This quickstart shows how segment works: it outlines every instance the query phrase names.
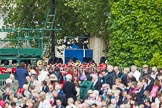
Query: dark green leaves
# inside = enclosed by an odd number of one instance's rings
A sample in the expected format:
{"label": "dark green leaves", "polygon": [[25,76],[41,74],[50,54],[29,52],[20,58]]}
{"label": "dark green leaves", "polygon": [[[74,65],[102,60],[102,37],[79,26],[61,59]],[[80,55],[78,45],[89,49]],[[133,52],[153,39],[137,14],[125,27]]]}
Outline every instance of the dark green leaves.
{"label": "dark green leaves", "polygon": [[111,32],[110,37],[110,49],[108,53],[109,57],[109,62],[110,64],[114,64],[122,66],[128,66],[134,64],[138,66],[140,66],[147,63],[147,64],[156,65],[150,62],[155,52],[162,52],[162,50],[160,46],[162,42],[162,23],[161,25],[162,19],[162,15],[160,10],[162,10],[162,1],[158,0],[159,1],[145,0],[138,1],[136,0],[120,0],[117,2],[113,2],[111,9],[111,14],[109,18],[109,31]]}

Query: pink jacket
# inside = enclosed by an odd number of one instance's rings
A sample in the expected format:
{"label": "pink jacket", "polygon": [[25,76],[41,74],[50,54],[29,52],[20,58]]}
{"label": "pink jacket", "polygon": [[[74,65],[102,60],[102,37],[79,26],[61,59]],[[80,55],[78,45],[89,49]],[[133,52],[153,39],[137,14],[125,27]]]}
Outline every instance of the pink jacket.
{"label": "pink jacket", "polygon": [[4,100],[0,100],[0,106],[3,107],[5,106],[5,104]]}
{"label": "pink jacket", "polygon": [[150,93],[150,96],[154,98],[156,97],[158,90],[159,86],[155,85],[154,85]]}

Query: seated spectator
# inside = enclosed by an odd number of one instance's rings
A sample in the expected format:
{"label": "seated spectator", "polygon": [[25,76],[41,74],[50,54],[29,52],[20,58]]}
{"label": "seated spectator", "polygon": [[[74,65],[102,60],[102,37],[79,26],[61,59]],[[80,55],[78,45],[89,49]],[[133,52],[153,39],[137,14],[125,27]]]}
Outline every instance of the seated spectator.
{"label": "seated spectator", "polygon": [[111,89],[112,87],[115,83],[116,75],[114,71],[113,70],[113,66],[112,65],[108,65],[107,69],[108,71],[108,79],[107,84],[111,85],[110,86]]}
{"label": "seated spectator", "polygon": [[56,100],[59,99],[60,100],[62,105],[65,106],[67,105],[67,102],[65,101],[67,101],[65,97],[65,95],[63,95],[59,94],[59,92],[55,90],[52,92],[53,98],[54,102],[53,100],[53,105],[56,105],[57,104]]}
{"label": "seated spectator", "polygon": [[99,91],[100,90],[102,85],[100,80],[99,79],[97,74],[93,74],[92,79],[94,89]]}
{"label": "seated spectator", "polygon": [[20,107],[16,105],[16,102],[11,102],[11,107],[14,108],[20,108]]}
{"label": "seated spectator", "polygon": [[0,107],[4,107],[5,105],[5,101],[3,99],[3,95],[4,94],[0,93]]}
{"label": "seated spectator", "polygon": [[14,93],[16,93],[18,89],[19,85],[19,84],[18,80],[16,80],[14,75],[12,74],[10,74],[10,78],[8,78],[12,80],[11,88],[13,89]]}
{"label": "seated spectator", "polygon": [[145,74],[145,77],[148,81],[148,85],[147,83],[148,88],[147,88],[149,92],[150,92],[154,84],[154,80],[155,81],[148,73],[146,76]]}
{"label": "seated spectator", "polygon": [[46,94],[49,90],[49,87],[47,85],[47,81],[42,81],[41,87],[42,85],[42,92],[43,90]]}
{"label": "seated spectator", "polygon": [[97,104],[95,103],[94,102],[91,106],[91,108],[97,108]]}
{"label": "seated spectator", "polygon": [[158,73],[157,67],[152,67],[151,77],[154,79],[155,79]]}
{"label": "seated spectator", "polygon": [[54,89],[52,85],[47,86],[49,87],[49,90],[46,94],[46,100],[50,101],[51,99],[52,101],[53,97],[52,93]]}
{"label": "seated spectator", "polygon": [[82,100],[86,99],[88,90],[93,90],[94,89],[93,84],[91,80],[91,78],[87,77],[89,78],[86,78],[82,83],[81,81],[80,88],[80,99],[84,99]]}
{"label": "seated spectator", "polygon": [[[7,101],[6,100],[4,107],[5,108],[11,108],[10,103]],[[3,108],[2,106],[1,108]]]}
{"label": "seated spectator", "polygon": [[74,104],[74,102],[73,98],[68,98],[67,103],[69,104],[65,107],[68,108],[76,108]]}
{"label": "seated spectator", "polygon": [[55,108],[65,108],[65,106],[63,106],[61,101],[62,100],[58,99],[56,100],[56,104]]}
{"label": "seated spectator", "polygon": [[38,108],[52,108],[49,101],[47,99],[46,101],[46,96],[45,92],[41,92],[40,95],[40,102]]}
{"label": "seated spectator", "polygon": [[22,98],[21,103],[22,101],[21,108],[28,108],[27,102],[27,98],[23,97],[25,98]]}
{"label": "seated spectator", "polygon": [[7,90],[8,88],[8,90],[12,90],[13,92],[14,88],[12,86],[12,81],[9,77],[7,80],[6,78],[6,85],[1,88],[1,89],[3,92]]}
{"label": "seated spectator", "polygon": [[141,78],[141,73],[138,71],[136,66],[134,65],[132,66],[131,67],[131,73],[136,79],[136,81],[139,81],[140,76]]}
{"label": "seated spectator", "polygon": [[41,85],[39,81],[37,80],[37,76],[35,75],[33,75],[31,76],[32,86],[34,86],[34,91],[38,92],[39,93],[41,89]]}
{"label": "seated spectator", "polygon": [[119,71],[119,67],[117,66],[114,67],[114,72],[116,73],[116,77],[119,78],[121,78],[122,77],[122,73]]}
{"label": "seated spectator", "polygon": [[23,86],[24,91],[23,92],[23,96],[29,99],[30,98],[32,97],[30,92],[28,90],[28,86],[29,85],[25,84]]}
{"label": "seated spectator", "polygon": [[141,77],[143,77],[147,74],[150,74],[151,73],[149,69],[148,65],[143,65],[143,67]]}
{"label": "seated spectator", "polygon": [[152,97],[153,102],[155,102],[155,97],[156,99],[159,88],[159,81],[157,80],[155,80],[154,84],[150,93],[151,99]]}
{"label": "seated spectator", "polygon": [[117,87],[117,89],[121,91],[125,89],[127,87],[125,87],[123,83],[122,85],[122,82],[120,78],[117,78],[115,82],[115,84]]}
{"label": "seated spectator", "polygon": [[77,92],[75,88],[75,85],[72,81],[72,75],[71,74],[67,74],[66,76],[66,80],[68,81],[65,82],[63,90],[66,96],[66,99],[70,98],[74,98],[72,99],[76,101],[77,97],[76,96]]}
{"label": "seated spectator", "polygon": [[116,99],[111,99],[111,101],[110,108],[120,108],[117,104],[117,103]]}
{"label": "seated spectator", "polygon": [[135,93],[136,93],[137,89],[138,90],[137,86],[137,82],[132,82],[132,85],[130,90],[130,94]]}

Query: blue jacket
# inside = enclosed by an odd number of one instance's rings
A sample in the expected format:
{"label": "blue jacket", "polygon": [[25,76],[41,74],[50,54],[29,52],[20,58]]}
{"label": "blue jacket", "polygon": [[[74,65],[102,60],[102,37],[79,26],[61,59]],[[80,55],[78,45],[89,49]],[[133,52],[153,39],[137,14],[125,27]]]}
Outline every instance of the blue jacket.
{"label": "blue jacket", "polygon": [[18,67],[16,70],[15,74],[15,78],[18,80],[19,84],[19,88],[23,88],[23,85],[27,83],[26,78],[28,76],[29,76],[28,72],[25,68],[21,67]]}

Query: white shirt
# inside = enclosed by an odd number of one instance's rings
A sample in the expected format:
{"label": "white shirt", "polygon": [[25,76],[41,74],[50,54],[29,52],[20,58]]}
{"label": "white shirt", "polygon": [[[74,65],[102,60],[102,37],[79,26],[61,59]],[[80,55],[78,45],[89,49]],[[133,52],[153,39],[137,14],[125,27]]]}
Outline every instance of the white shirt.
{"label": "white shirt", "polygon": [[141,75],[141,73],[140,72],[136,70],[135,72],[131,72],[136,79],[138,82]]}
{"label": "white shirt", "polygon": [[96,80],[95,82],[94,80],[93,86],[95,86],[95,84],[96,84],[98,80]]}
{"label": "white shirt", "polygon": [[43,102],[40,102],[38,108],[52,108],[48,100],[44,100]]}
{"label": "white shirt", "polygon": [[154,79],[156,79],[156,77],[158,73],[157,71],[155,74],[151,74],[151,77]]}
{"label": "white shirt", "polygon": [[40,71],[42,72],[38,75],[38,79],[41,84],[42,82],[43,81],[47,78],[48,74],[48,72],[46,71]]}
{"label": "white shirt", "polygon": [[46,95],[46,100],[50,100],[53,99],[53,96],[51,92],[47,92]]}
{"label": "white shirt", "polygon": [[75,105],[71,105],[69,106],[69,105],[65,107],[67,108],[76,108]]}
{"label": "white shirt", "polygon": [[34,80],[36,81],[33,81],[33,84],[31,84],[35,86],[35,90],[36,92],[40,92],[41,90],[41,84],[38,80]]}

